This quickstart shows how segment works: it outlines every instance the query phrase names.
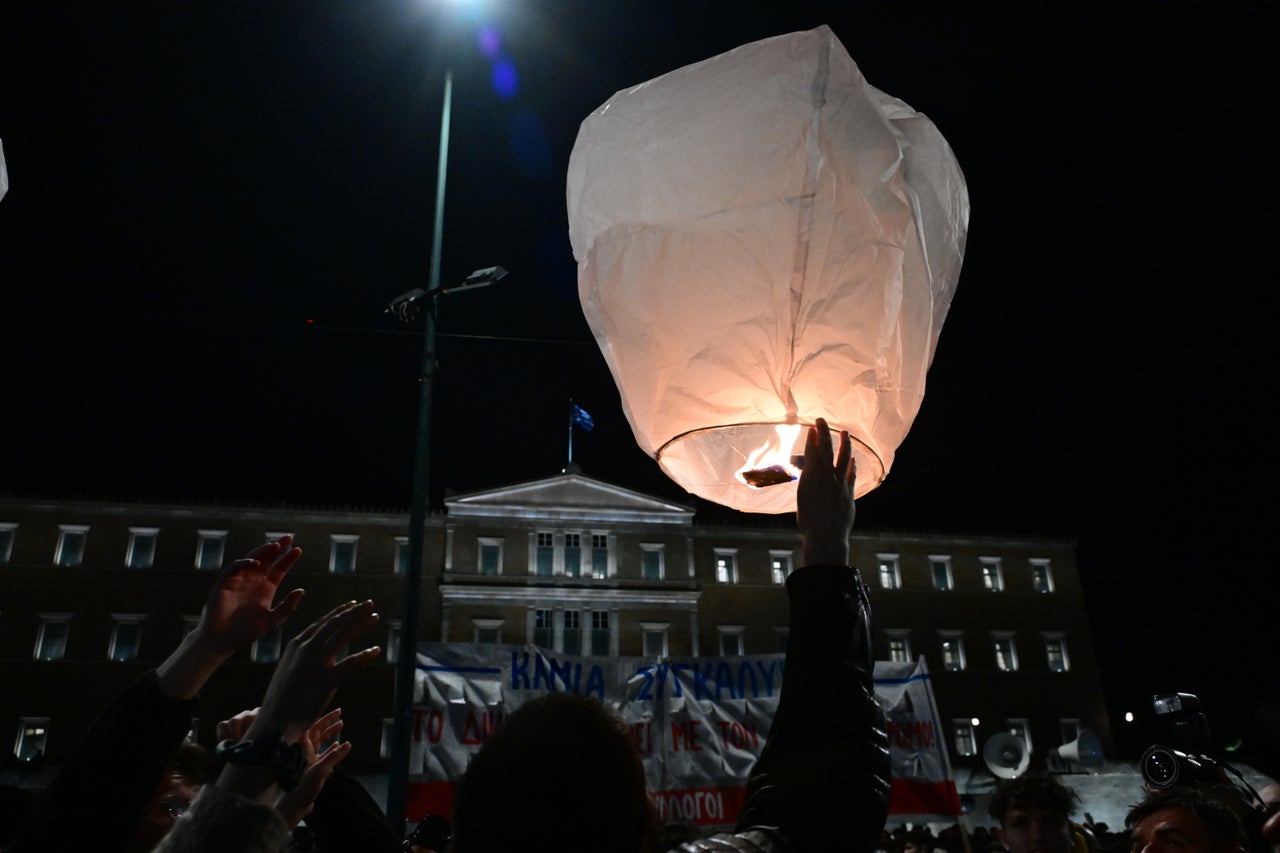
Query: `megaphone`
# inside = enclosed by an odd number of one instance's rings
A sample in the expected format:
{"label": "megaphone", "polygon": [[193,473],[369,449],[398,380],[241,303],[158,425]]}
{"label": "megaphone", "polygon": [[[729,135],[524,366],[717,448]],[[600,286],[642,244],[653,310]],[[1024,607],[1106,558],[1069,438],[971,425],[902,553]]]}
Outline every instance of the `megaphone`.
{"label": "megaphone", "polygon": [[1030,761],[1030,754],[1022,738],[1007,732],[1001,732],[989,738],[984,745],[983,758],[985,765],[994,776],[1003,779],[1014,779],[1027,771]]}
{"label": "megaphone", "polygon": [[1095,733],[1088,729],[1081,729],[1077,738],[1070,743],[1057,747],[1054,751],[1057,756],[1066,761],[1088,767],[1100,767],[1104,761],[1101,741]]}

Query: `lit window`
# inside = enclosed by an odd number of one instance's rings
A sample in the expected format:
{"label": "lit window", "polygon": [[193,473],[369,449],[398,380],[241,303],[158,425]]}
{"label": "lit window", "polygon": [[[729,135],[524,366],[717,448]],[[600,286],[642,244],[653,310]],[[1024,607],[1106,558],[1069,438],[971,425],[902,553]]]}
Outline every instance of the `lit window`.
{"label": "lit window", "polygon": [[642,575],[644,580],[659,580],[663,578],[664,572],[664,550],[661,544],[642,544],[640,546],[642,550]]}
{"label": "lit window", "polygon": [[564,538],[564,574],[569,577],[579,577],[582,573],[582,558],[581,535],[576,533],[565,533]]}
{"label": "lit window", "polygon": [[610,614],[605,610],[591,611],[592,626],[591,624],[590,654],[597,656],[608,656],[612,654],[611,645]]}
{"label": "lit window", "polygon": [[395,664],[398,659],[399,650],[401,641],[401,634],[402,620],[391,619],[387,621],[386,661],[390,664]]}
{"label": "lit window", "polygon": [[474,634],[474,642],[480,644],[497,644],[501,643],[502,626],[505,620],[499,619],[473,618]]}
{"label": "lit window", "polygon": [[1006,633],[993,633],[993,647],[996,665],[997,669],[1008,672],[1016,671],[1018,667],[1016,648],[1013,635]]}
{"label": "lit window", "polygon": [[892,630],[886,632],[888,640],[889,659],[894,662],[910,662],[912,658],[909,631],[903,630]]}
{"label": "lit window", "polygon": [[976,752],[976,745],[973,725],[971,719],[955,719],[953,722],[956,753],[961,756],[974,756]]}
{"label": "lit window", "polygon": [[642,633],[642,652],[645,657],[656,658],[666,657],[668,653],[668,647],[667,638],[669,623],[649,622],[640,622]]}
{"label": "lit window", "polygon": [[88,527],[77,525],[60,525],[60,533],[55,556],[55,565],[69,567],[79,566],[83,559]]}
{"label": "lit window", "polygon": [[878,566],[881,589],[897,589],[901,588],[901,582],[899,570],[898,555],[894,554],[877,554]]}
{"label": "lit window", "polygon": [[535,611],[533,644],[541,648],[550,650],[554,648],[553,631],[553,620],[554,614],[552,610],[540,609]]}
{"label": "lit window", "polygon": [[576,610],[565,610],[562,615],[563,625],[563,653],[567,655],[580,655],[582,649],[581,638],[580,613]]}
{"label": "lit window", "polygon": [[336,574],[347,574],[354,573],[356,568],[357,549],[359,536],[355,535],[333,534],[331,540],[330,571]]}
{"label": "lit window", "polygon": [[384,718],[383,720],[380,744],[380,758],[387,759],[391,757],[393,747],[394,729],[394,719],[390,718]]}
{"label": "lit window", "polygon": [[199,530],[195,566],[198,570],[220,570],[223,564],[227,534],[226,530]]}
{"label": "lit window", "polygon": [[51,719],[47,717],[22,717],[19,723],[14,749],[15,756],[21,761],[31,761],[43,755],[45,751]]}
{"label": "lit window", "polygon": [[11,560],[12,547],[15,535],[17,525],[14,523],[0,523],[0,565],[6,564]]}
{"label": "lit window", "polygon": [[743,633],[744,626],[738,625],[734,626],[718,626],[720,651],[721,656],[740,656],[745,654]]}
{"label": "lit window", "polygon": [[108,659],[114,661],[121,662],[134,660],[138,658],[142,625],[145,614],[112,614],[114,625],[108,651]]}
{"label": "lit window", "polygon": [[948,591],[953,588],[953,581],[950,556],[930,556],[930,562],[933,585],[936,590]]}
{"label": "lit window", "polygon": [[281,652],[282,630],[278,628],[266,636],[254,642],[251,647],[250,656],[252,661],[259,663],[273,663],[277,661]]}
{"label": "lit window", "polygon": [[537,536],[535,558],[535,573],[539,576],[552,576],[554,567],[554,534],[547,532],[538,532]]}
{"label": "lit window", "polygon": [[1033,753],[1030,729],[1028,721],[1024,718],[1012,718],[1007,721],[1009,733],[1021,739],[1024,743],[1028,754]]}
{"label": "lit window", "polygon": [[499,538],[480,538],[478,542],[479,574],[487,576],[496,576],[500,574],[503,558],[503,540]]}
{"label": "lit window", "polygon": [[1059,634],[1045,634],[1045,646],[1047,663],[1050,671],[1059,672],[1065,672],[1069,670],[1069,661],[1066,644],[1065,637]]}
{"label": "lit window", "polygon": [[130,527],[130,538],[126,558],[126,566],[130,568],[147,569],[153,567],[158,533],[158,528],[148,528]]}
{"label": "lit window", "polygon": [[984,589],[988,591],[998,592],[1003,590],[1004,585],[999,558],[981,558],[980,562]]}
{"label": "lit window", "polygon": [[959,633],[942,635],[941,646],[944,668],[948,671],[961,671],[965,669],[965,658],[963,640]]}
{"label": "lit window", "polygon": [[393,568],[393,574],[402,575],[406,574],[409,557],[409,542],[407,536],[400,536],[395,538],[395,544]]}
{"label": "lit window", "polygon": [[792,558],[790,552],[770,551],[771,579],[774,584],[784,584],[792,569]]}
{"label": "lit window", "polygon": [[65,657],[69,628],[70,613],[49,613],[40,615],[40,625],[38,629],[34,653],[34,659],[45,661],[61,660]]}
{"label": "lit window", "polygon": [[1032,582],[1034,590],[1038,593],[1050,593],[1054,591],[1054,587],[1049,560],[1032,560],[1031,564]]}
{"label": "lit window", "polygon": [[715,549],[716,580],[720,583],[737,583],[738,578],[736,564],[736,549]]}
{"label": "lit window", "polygon": [[596,579],[602,579],[608,577],[609,563],[609,538],[607,534],[593,534],[591,538],[591,576]]}

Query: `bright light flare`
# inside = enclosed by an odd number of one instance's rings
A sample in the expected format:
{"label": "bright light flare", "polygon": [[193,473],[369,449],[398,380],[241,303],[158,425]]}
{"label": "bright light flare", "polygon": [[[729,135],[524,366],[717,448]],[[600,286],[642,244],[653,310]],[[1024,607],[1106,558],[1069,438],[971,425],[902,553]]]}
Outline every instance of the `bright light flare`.
{"label": "bright light flare", "polygon": [[797,424],[780,424],[775,427],[775,437],[748,454],[745,464],[735,472],[735,477],[741,482],[753,488],[760,488],[794,481],[800,476],[800,467],[793,463],[792,452],[803,425]]}

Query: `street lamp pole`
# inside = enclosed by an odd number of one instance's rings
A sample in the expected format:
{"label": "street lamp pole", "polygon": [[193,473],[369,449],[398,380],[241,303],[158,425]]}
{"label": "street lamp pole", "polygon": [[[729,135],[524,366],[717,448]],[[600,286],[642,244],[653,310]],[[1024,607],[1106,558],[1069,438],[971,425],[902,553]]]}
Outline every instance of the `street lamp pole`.
{"label": "street lamp pole", "polygon": [[387,816],[393,827],[403,835],[406,819],[418,626],[425,529],[428,505],[430,462],[430,436],[433,382],[436,374],[436,309],[440,286],[443,221],[451,109],[452,71],[445,72],[429,282],[425,302],[425,329],[419,385],[419,406],[408,539],[408,561],[405,567],[405,605],[396,662],[393,727],[387,801]]}

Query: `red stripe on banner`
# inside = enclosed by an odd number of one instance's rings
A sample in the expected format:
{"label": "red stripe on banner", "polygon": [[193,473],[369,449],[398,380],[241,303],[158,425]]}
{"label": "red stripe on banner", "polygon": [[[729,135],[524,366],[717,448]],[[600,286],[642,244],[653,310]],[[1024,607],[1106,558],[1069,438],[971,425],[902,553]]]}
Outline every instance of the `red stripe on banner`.
{"label": "red stripe on banner", "polygon": [[458,782],[412,782],[408,785],[406,809],[406,819],[412,822],[420,822],[427,814],[438,814],[452,821],[455,798],[458,786]]}
{"label": "red stripe on banner", "polygon": [[722,787],[670,790],[650,793],[650,797],[658,813],[660,822],[684,821],[699,825],[710,826],[726,824],[736,824],[745,798],[745,786],[727,786]]}
{"label": "red stripe on banner", "polygon": [[957,789],[953,780],[938,782],[923,782],[916,780],[892,779],[889,808],[889,815],[899,814],[922,815],[929,814],[959,816],[962,812]]}

